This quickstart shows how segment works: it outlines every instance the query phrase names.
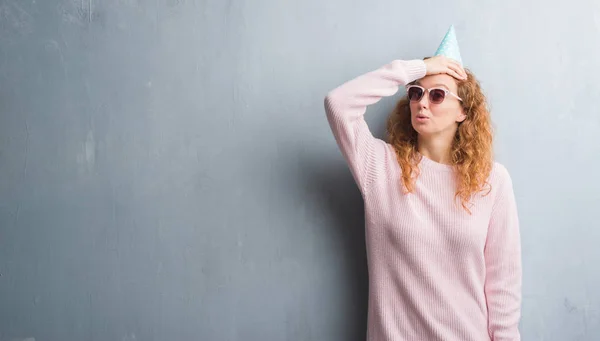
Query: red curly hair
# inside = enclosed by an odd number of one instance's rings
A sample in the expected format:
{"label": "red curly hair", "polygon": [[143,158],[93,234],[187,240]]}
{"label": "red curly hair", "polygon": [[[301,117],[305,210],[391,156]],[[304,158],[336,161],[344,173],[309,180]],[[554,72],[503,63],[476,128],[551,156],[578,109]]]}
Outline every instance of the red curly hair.
{"label": "red curly hair", "polygon": [[[466,67],[467,80],[457,80],[458,90],[458,96],[463,99],[462,106],[466,119],[459,124],[451,149],[451,161],[454,168],[457,181],[456,198],[461,199],[462,207],[470,213],[469,206],[470,200],[475,193],[491,188],[487,180],[491,172],[493,164],[493,130],[486,98],[478,81]],[[406,193],[414,191],[415,180],[418,175],[418,164],[422,156],[418,153],[417,138],[418,134],[411,124],[411,115],[409,101],[405,95],[397,104],[387,121],[387,133],[388,141],[394,148],[402,173],[401,181]]]}

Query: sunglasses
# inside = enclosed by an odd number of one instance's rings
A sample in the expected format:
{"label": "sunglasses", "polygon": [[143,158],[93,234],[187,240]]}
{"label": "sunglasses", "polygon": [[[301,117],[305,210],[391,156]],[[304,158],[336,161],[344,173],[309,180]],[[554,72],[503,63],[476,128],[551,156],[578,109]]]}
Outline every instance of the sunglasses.
{"label": "sunglasses", "polygon": [[461,101],[463,100],[460,97],[448,90],[443,88],[437,88],[425,89],[424,87],[417,85],[410,85],[406,87],[407,93],[408,98],[412,101],[419,102],[427,90],[429,97],[429,102],[434,104],[438,104],[442,103],[448,94],[449,94]]}

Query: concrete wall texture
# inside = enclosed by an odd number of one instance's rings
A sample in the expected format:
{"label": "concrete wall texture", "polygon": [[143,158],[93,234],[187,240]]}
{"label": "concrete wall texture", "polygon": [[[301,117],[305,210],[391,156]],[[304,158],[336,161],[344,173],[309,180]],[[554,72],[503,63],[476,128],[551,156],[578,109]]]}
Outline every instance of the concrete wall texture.
{"label": "concrete wall texture", "polygon": [[[367,275],[361,198],[331,134],[324,115],[323,98],[329,89],[395,59],[421,58],[432,54],[449,26],[454,23],[465,64],[478,76],[490,100],[497,135],[496,156],[511,171],[519,206],[522,230],[524,272],[522,334],[525,341],[600,341],[600,106],[595,103],[600,96],[600,2],[577,0],[568,2],[516,1],[378,1],[72,0],[0,0],[0,340],[60,341],[65,340],[248,340],[361,340],[365,339]],[[369,108],[366,118],[374,134],[383,136],[385,120],[398,96]]]}

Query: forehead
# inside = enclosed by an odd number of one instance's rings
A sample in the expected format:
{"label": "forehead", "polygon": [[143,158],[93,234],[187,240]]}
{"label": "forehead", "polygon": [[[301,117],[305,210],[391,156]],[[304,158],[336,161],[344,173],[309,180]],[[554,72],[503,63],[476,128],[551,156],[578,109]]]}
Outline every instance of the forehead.
{"label": "forehead", "polygon": [[440,74],[436,75],[430,75],[416,81],[416,84],[420,85],[426,88],[439,87],[444,87],[454,92],[457,90],[457,85],[456,81],[453,77],[446,74]]}

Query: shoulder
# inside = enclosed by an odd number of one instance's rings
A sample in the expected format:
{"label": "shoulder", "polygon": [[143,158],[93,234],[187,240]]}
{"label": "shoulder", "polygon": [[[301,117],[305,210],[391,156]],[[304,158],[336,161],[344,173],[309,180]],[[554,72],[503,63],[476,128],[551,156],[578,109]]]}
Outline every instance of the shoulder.
{"label": "shoulder", "polygon": [[490,180],[493,181],[498,181],[502,182],[511,180],[510,172],[509,171],[505,165],[497,161],[494,161],[492,167],[490,175]]}
{"label": "shoulder", "polygon": [[491,172],[489,178],[489,183],[492,187],[492,191],[497,193],[496,196],[497,197],[509,194],[513,192],[513,187],[512,178],[508,169],[505,165],[497,161],[494,161]]}

